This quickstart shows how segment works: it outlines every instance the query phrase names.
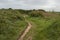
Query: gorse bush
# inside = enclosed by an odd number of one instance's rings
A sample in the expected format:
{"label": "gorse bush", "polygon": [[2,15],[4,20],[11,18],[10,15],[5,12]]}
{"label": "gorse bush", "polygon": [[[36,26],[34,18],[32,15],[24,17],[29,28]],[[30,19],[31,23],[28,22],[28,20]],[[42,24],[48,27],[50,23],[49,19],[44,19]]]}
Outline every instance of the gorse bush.
{"label": "gorse bush", "polygon": [[42,12],[34,11],[33,11],[28,14],[32,17],[43,17]]}
{"label": "gorse bush", "polygon": [[5,10],[0,10],[0,40],[17,40],[18,35],[20,35],[20,32],[24,29],[27,24],[24,20],[24,17],[17,11],[10,9],[12,10],[8,9],[10,10],[7,9]]}
{"label": "gorse bush", "polygon": [[0,12],[1,17],[7,18],[8,19],[16,20],[20,19],[18,20],[23,20],[23,16],[18,12],[13,10],[9,10],[5,11],[4,10],[1,14]]}

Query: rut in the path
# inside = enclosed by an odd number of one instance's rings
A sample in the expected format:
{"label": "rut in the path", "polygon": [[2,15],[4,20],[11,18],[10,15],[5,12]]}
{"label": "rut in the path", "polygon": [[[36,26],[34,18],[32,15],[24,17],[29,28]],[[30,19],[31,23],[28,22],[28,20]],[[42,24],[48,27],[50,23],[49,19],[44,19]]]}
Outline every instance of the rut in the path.
{"label": "rut in the path", "polygon": [[27,28],[26,28],[22,34],[18,39],[19,40],[23,40],[26,34],[28,33],[32,26],[30,22],[26,21],[28,24]]}

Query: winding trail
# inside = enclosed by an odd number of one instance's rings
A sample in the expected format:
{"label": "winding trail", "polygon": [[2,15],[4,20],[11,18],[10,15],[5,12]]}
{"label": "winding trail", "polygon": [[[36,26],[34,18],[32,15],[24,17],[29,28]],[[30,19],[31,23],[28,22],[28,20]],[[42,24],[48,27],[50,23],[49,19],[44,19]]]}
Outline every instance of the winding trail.
{"label": "winding trail", "polygon": [[30,22],[26,20],[26,21],[28,24],[27,28],[26,28],[22,34],[18,39],[19,40],[23,40],[27,33],[28,33],[32,26]]}

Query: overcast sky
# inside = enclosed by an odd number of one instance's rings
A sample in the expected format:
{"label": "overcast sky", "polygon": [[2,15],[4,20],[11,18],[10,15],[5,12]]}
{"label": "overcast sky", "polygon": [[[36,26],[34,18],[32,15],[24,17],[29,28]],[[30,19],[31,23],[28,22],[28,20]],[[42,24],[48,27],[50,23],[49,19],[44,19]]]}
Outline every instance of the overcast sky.
{"label": "overcast sky", "polygon": [[18,8],[23,9],[40,9],[49,10],[53,10],[60,11],[60,0],[0,0],[0,8],[13,8],[17,9],[15,8],[20,9]]}

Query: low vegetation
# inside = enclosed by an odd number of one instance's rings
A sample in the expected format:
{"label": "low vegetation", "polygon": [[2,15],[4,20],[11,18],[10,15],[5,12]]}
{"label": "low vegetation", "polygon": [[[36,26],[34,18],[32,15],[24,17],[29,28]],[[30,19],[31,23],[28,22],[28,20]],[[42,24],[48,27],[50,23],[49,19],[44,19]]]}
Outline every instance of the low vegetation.
{"label": "low vegetation", "polygon": [[0,40],[17,40],[18,37],[22,31],[26,28],[27,24],[25,21],[23,16],[17,11],[12,10],[8,9],[10,10],[6,9],[4,10],[0,10]]}
{"label": "low vegetation", "polygon": [[[24,38],[24,40],[28,40],[26,39],[30,40],[28,39],[37,40],[60,40],[60,12],[47,12],[41,9],[42,10],[38,9],[40,10],[28,10],[16,9],[14,10],[10,8],[8,9],[0,9],[0,40],[17,40],[17,39],[22,32],[27,26],[27,24],[25,20],[25,19],[29,21],[30,23],[31,21],[32,27],[31,29]],[[24,18],[24,16],[25,16],[25,17]],[[32,38],[29,38],[30,37]]]}

